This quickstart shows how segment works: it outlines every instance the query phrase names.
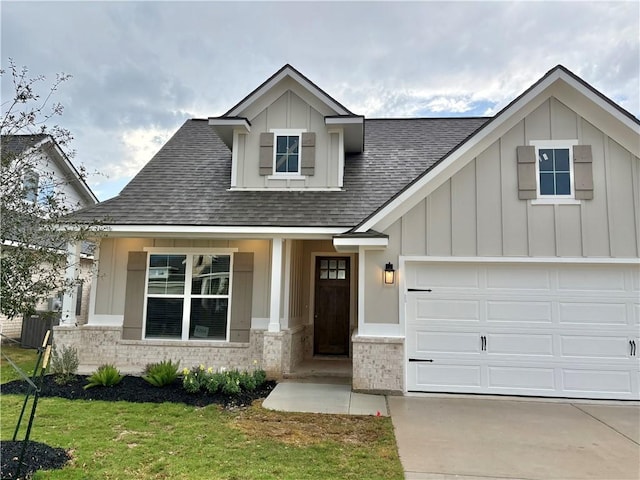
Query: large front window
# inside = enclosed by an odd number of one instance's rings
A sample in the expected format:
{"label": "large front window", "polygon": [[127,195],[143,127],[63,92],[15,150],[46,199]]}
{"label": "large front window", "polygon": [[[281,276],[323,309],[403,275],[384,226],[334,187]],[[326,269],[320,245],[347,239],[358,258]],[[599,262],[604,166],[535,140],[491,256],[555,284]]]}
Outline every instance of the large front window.
{"label": "large front window", "polygon": [[208,340],[228,340],[231,263],[231,254],[160,254],[152,253],[149,257],[146,292],[145,338],[151,339]]}

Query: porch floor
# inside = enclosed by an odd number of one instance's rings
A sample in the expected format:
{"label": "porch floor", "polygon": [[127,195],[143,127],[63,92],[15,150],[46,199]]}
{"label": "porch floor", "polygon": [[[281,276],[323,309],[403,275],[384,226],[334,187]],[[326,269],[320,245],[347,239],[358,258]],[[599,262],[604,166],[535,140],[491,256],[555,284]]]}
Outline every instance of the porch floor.
{"label": "porch floor", "polygon": [[352,377],[352,363],[351,359],[342,357],[338,358],[330,357],[316,357],[306,360],[294,367],[292,372],[283,375],[283,381],[290,379],[298,383],[313,383],[334,384],[351,385]]}

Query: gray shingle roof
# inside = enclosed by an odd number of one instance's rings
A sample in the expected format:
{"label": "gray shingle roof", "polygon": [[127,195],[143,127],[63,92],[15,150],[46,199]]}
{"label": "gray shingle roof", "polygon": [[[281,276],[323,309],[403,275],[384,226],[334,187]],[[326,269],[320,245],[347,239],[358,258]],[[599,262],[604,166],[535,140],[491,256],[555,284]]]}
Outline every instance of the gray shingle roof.
{"label": "gray shingle roof", "polygon": [[365,120],[365,152],[345,157],[344,186],[343,191],[229,191],[231,172],[231,153],[205,120],[188,120],[124,189],[119,196],[73,214],[79,220],[107,219],[106,223],[113,225],[252,226],[337,227],[354,227],[486,122],[488,118],[426,118],[422,119],[379,119]]}
{"label": "gray shingle roof", "polygon": [[17,135],[2,135],[1,143],[1,147],[3,151],[16,155],[35,146],[48,137],[46,134],[19,134]]}

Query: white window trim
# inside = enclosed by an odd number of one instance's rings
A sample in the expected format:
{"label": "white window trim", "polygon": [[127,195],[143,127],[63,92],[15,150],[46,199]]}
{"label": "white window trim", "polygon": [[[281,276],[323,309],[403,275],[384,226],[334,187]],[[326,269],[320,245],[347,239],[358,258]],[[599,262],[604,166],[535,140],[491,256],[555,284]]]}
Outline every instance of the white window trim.
{"label": "white window trim", "polygon": [[[145,279],[143,311],[142,336],[142,341],[195,342],[226,343],[230,342],[231,313],[234,258],[234,253],[239,250],[235,248],[176,248],[146,247],[142,250],[147,252]],[[230,255],[228,295],[213,295],[206,298],[228,298],[225,340],[200,338],[194,339],[189,338],[190,317],[188,314],[190,310],[190,301],[192,297],[191,286],[191,274],[193,267],[193,255]],[[148,294],[150,263],[150,257],[152,255],[185,255],[186,259],[185,272],[185,282],[183,294],[152,294],[152,298],[183,298],[182,327],[182,333],[181,338],[147,338],[146,334]]]}
{"label": "white window trim", "polygon": [[[305,179],[306,177],[301,174],[302,152],[302,133],[306,133],[307,129],[270,129],[269,132],[274,134],[273,143],[273,174],[269,176],[269,179],[277,178],[278,179],[286,178],[291,179]],[[298,172],[277,172],[276,169],[277,145],[277,136],[298,136],[299,140],[298,155]]]}
{"label": "white window trim", "polygon": [[[574,166],[573,155],[573,146],[580,144],[577,139],[568,139],[566,140],[540,140],[530,141],[529,144],[535,147],[535,156],[536,160],[535,164],[536,178],[536,199],[531,201],[532,204],[578,204],[582,202],[575,200]],[[539,149],[569,149],[569,155],[570,192],[568,195],[541,195],[540,190]]]}

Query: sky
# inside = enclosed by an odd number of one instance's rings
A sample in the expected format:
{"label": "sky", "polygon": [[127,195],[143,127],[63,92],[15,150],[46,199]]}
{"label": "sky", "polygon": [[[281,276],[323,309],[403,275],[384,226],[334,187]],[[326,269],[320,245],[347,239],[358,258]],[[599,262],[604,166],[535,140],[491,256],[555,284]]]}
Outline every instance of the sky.
{"label": "sky", "polygon": [[[64,113],[56,122],[73,132],[74,163],[83,165],[91,174],[87,181],[101,202],[116,195],[187,119],[222,115],[288,62],[349,110],[368,118],[405,117],[492,116],[557,64],[562,64],[630,112],[640,118],[640,2],[475,1],[349,2],[84,1],[80,2],[5,0],[0,2],[1,64],[6,69],[10,58],[19,66],[26,66],[31,76],[44,75],[41,94],[45,95],[59,72],[73,75],[52,98],[64,106]],[[13,95],[11,77],[6,73],[2,75],[1,96],[3,103]]]}

